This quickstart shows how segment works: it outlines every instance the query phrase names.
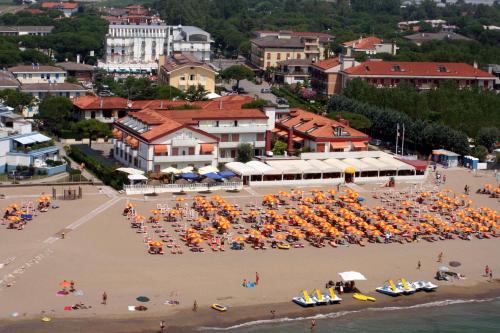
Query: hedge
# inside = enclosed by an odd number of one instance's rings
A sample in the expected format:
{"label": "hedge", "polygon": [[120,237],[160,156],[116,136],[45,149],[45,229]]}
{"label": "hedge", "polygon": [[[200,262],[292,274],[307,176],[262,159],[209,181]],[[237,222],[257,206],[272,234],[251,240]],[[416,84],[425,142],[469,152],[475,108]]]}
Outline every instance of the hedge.
{"label": "hedge", "polygon": [[66,147],[67,153],[75,162],[80,163],[84,163],[85,167],[88,169],[96,176],[106,185],[110,186],[117,190],[123,189],[123,185],[128,181],[126,174],[115,170],[115,168],[102,165],[98,160],[90,156],[86,155],[83,151],[76,147],[72,146],[73,147]]}

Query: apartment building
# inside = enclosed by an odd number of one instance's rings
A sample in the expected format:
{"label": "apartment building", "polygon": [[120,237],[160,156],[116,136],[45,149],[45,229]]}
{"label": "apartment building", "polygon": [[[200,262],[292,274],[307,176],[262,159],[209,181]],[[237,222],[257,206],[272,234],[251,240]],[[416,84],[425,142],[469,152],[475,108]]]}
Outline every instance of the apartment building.
{"label": "apartment building", "polygon": [[62,11],[65,17],[69,17],[78,12],[80,8],[78,3],[72,2],[64,2],[60,1],[62,2],[42,2],[41,7],[42,9],[47,10],[57,10]]}
{"label": "apartment building", "polygon": [[279,62],[289,60],[304,60],[315,61],[322,60],[328,57],[328,44],[333,40],[333,36],[325,33],[316,32],[272,31],[256,31],[257,38],[251,39],[251,50],[250,61],[256,66],[263,70],[270,68],[278,67]]}
{"label": "apartment building", "polygon": [[242,105],[252,100],[249,96],[226,96],[207,102],[202,102],[198,104],[200,108],[191,110],[177,110],[169,109],[168,103],[163,104],[153,103],[139,111],[133,112],[115,122],[113,132],[114,156],[120,163],[145,170],[158,172],[168,167],[182,168],[187,166],[200,167],[233,161],[237,158],[237,147],[242,143],[251,143],[256,155],[264,155],[265,151],[270,149],[271,131],[274,126],[275,110],[242,109]]}
{"label": "apartment building", "polygon": [[0,26],[0,36],[24,36],[28,35],[35,36],[45,36],[51,33],[55,26]]}
{"label": "apartment building", "polygon": [[398,48],[395,42],[391,41],[387,42],[380,38],[373,36],[369,36],[371,37],[360,38],[356,40],[349,41],[342,43],[343,50],[345,55],[351,56],[355,53],[363,53],[367,55],[374,55],[382,53],[387,53],[392,55],[396,55]]}
{"label": "apartment building", "polygon": [[201,86],[208,92],[215,92],[215,79],[217,72],[210,66],[199,60],[190,54],[186,53],[175,53],[170,56],[160,58],[160,67],[158,73],[158,82],[162,84],[166,84],[186,92],[190,86],[196,87]]}
{"label": "apartment building", "polygon": [[495,76],[474,66],[463,63],[416,62],[374,61],[361,62],[358,66],[345,69],[341,72],[343,77],[342,86],[345,87],[348,81],[355,78],[359,78],[378,87],[392,87],[396,86],[400,83],[405,82],[420,90],[425,90],[432,89],[447,81],[455,81],[460,88],[468,88],[475,87],[485,89],[493,89],[495,80]]}
{"label": "apartment building", "polygon": [[340,56],[312,63],[310,67],[310,79],[312,87],[317,93],[330,96],[336,93],[340,93],[342,89],[342,78],[341,71],[348,68],[359,65],[353,58],[342,55]]}

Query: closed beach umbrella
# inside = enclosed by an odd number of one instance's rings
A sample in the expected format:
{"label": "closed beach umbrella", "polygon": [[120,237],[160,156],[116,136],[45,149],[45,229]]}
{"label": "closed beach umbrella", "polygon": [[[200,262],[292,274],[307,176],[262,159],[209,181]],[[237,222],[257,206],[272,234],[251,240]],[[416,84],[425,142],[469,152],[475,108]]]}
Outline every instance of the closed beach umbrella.
{"label": "closed beach umbrella", "polygon": [[457,267],[461,266],[461,263],[457,261],[453,261],[449,262],[449,265],[452,267]]}
{"label": "closed beach umbrella", "polygon": [[450,270],[449,267],[445,266],[440,266],[438,269],[439,271],[446,272]]}
{"label": "closed beach umbrella", "polygon": [[140,296],[136,298],[137,301],[142,302],[149,302],[150,299],[148,297],[144,296]]}

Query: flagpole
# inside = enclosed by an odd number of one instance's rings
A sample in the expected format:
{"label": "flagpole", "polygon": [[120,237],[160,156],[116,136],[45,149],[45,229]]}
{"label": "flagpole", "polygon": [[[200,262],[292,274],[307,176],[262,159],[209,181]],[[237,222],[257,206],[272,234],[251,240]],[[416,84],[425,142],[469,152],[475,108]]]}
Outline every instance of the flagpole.
{"label": "flagpole", "polygon": [[395,153],[397,157],[398,154],[398,148],[399,132],[399,123],[397,123],[397,127],[396,140],[396,144]]}
{"label": "flagpole", "polygon": [[404,145],[405,129],[405,125],[403,122],[402,138],[401,148],[402,152],[401,156],[404,156]]}

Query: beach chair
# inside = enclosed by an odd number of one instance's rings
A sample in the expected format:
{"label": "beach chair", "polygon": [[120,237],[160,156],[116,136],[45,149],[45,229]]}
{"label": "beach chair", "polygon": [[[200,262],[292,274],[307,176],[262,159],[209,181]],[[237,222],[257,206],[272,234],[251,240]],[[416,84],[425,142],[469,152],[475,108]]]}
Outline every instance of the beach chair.
{"label": "beach chair", "polygon": [[388,280],[389,285],[391,289],[393,292],[397,292],[398,291],[395,284],[394,283],[392,279]]}
{"label": "beach chair", "polygon": [[303,290],[303,294],[304,300],[307,302],[305,303],[310,303],[311,301],[311,299],[307,291],[308,290]]}

